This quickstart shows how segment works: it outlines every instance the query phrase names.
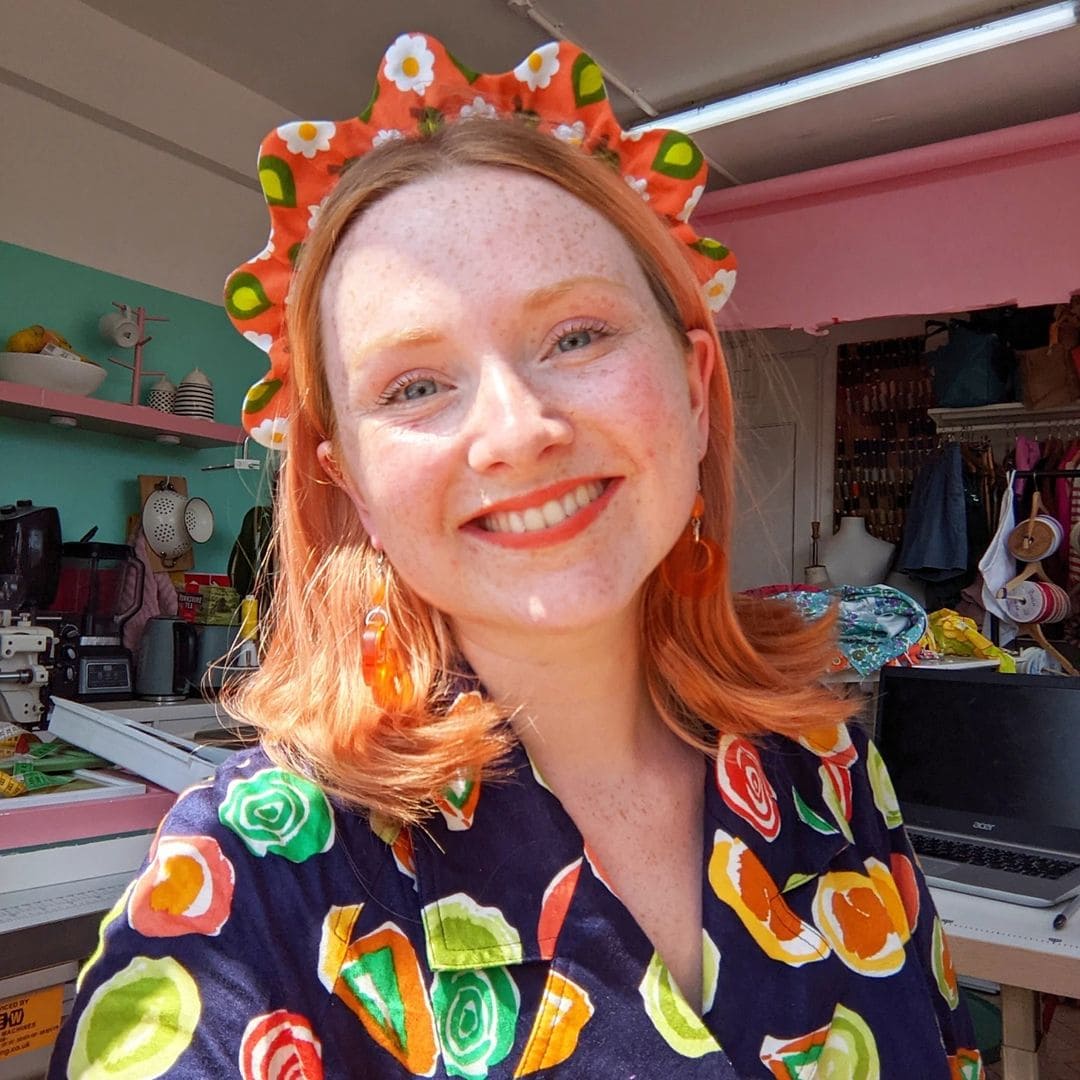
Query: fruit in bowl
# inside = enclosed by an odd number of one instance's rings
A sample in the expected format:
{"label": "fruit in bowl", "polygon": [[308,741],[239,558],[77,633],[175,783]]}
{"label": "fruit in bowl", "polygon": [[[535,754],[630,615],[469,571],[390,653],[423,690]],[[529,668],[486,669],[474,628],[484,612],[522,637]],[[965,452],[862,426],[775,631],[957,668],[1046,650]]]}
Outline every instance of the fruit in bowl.
{"label": "fruit in bowl", "polygon": [[108,372],[100,365],[61,348],[56,351],[37,352],[19,351],[0,352],[0,380],[24,384],[65,393],[84,396],[93,393],[100,385]]}

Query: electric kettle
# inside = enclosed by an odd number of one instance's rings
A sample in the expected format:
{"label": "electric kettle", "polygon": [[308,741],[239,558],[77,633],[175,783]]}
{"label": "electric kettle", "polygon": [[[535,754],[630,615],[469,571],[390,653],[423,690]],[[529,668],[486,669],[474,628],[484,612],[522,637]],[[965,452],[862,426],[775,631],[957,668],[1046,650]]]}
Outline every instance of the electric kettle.
{"label": "electric kettle", "polygon": [[148,620],[144,628],[138,652],[135,683],[136,697],[162,703],[182,701],[192,692],[197,690],[197,682],[199,642],[195,625],[181,619],[157,617]]}

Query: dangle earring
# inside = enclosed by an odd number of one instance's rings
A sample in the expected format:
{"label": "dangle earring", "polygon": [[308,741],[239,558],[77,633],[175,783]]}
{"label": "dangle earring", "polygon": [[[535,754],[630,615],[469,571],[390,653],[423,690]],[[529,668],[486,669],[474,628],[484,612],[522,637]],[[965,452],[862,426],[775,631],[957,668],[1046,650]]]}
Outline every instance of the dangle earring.
{"label": "dangle earring", "polygon": [[689,599],[700,599],[713,593],[718,588],[721,568],[721,552],[716,542],[701,535],[704,501],[699,490],[695,496],[689,523],[671,551],[660,564],[661,578],[677,594]]}
{"label": "dangle earring", "polygon": [[385,565],[385,554],[380,550],[377,559],[377,569],[380,575],[372,597],[372,602],[365,615],[361,646],[364,681],[371,690],[376,704],[386,712],[397,711],[411,699],[413,688],[408,669],[399,651],[393,644],[389,634],[391,620],[387,606],[387,593],[388,577]]}

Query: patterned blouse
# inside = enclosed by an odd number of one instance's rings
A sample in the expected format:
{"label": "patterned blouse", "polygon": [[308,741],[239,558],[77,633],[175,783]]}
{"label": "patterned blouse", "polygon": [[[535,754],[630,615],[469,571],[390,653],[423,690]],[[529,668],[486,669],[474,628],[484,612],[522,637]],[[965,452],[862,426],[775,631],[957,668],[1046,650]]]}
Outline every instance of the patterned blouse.
{"label": "patterned blouse", "polygon": [[395,833],[331,802],[312,782],[274,766],[260,749],[240,753],[219,768],[214,781],[185,792],[163,823],[146,866],[103,921],[100,945],[83,970],[73,1014],[60,1034],[49,1077],[200,1078],[259,1080],[426,1077],[499,1078],[541,1076],[642,1080],[775,1077],[790,1080],[973,1080],[984,1075],[940,923],[902,827],[895,796],[876,747],[854,726],[818,730],[800,739],[723,737],[707,770],[703,862],[703,992],[700,1010],[686,1001],[653,946],[609,885],[574,824],[520,747],[513,753],[513,779],[483,786],[465,781],[446,793],[426,828]]}

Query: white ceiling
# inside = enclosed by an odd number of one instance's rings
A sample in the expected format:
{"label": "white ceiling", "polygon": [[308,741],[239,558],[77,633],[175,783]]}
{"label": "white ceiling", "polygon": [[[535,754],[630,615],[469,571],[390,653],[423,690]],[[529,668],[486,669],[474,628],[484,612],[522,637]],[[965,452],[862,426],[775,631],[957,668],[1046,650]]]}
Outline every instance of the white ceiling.
{"label": "white ceiling", "polygon": [[[616,111],[624,124],[742,91],[1039,4],[1006,4],[998,0],[665,0],[331,0],[85,0],[88,5],[278,103],[286,115],[309,119],[336,119],[356,113],[366,103],[378,62],[387,45],[405,29],[430,32],[473,69],[505,71],[552,35],[543,23],[587,49],[629,95],[609,86]],[[715,167],[714,184],[744,183],[1080,110],[1080,27],[699,133],[695,138]]]}

